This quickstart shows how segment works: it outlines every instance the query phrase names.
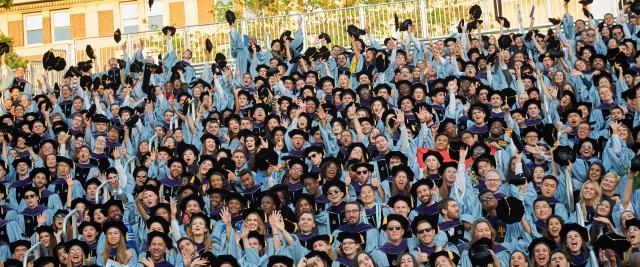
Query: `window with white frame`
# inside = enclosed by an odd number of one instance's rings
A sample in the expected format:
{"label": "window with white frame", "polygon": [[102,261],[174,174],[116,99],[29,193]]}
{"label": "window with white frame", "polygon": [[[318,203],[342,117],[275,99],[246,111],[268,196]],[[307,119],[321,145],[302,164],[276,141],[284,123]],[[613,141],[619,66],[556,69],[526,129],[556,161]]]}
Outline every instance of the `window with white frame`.
{"label": "window with white frame", "polygon": [[28,15],[25,18],[26,45],[32,44],[36,44],[43,43],[43,30],[42,15]]}
{"label": "window with white frame", "polygon": [[134,33],[139,31],[139,25],[137,9],[138,6],[137,3],[125,3],[121,5],[121,18],[122,22],[123,34]]}
{"label": "window with white frame", "polygon": [[162,17],[163,7],[161,2],[156,0],[154,4],[148,13],[148,30],[160,30],[163,26],[163,15]]}
{"label": "window with white frame", "polygon": [[71,39],[70,16],[68,12],[64,11],[65,12],[57,12],[53,13],[52,17],[53,33],[53,38],[55,42],[69,40]]}

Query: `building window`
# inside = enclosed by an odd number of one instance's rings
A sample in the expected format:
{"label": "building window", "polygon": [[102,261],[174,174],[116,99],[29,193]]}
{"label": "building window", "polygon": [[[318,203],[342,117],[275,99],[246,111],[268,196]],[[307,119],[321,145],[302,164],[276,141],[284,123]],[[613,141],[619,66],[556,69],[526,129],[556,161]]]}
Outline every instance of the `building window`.
{"label": "building window", "polygon": [[160,30],[163,26],[163,17],[162,15],[163,7],[161,2],[156,0],[154,4],[148,13],[148,30]]}
{"label": "building window", "polygon": [[43,34],[42,15],[29,15],[31,16],[26,16],[25,20],[26,36],[26,45],[32,44],[36,44],[43,43]]}
{"label": "building window", "polygon": [[126,3],[121,5],[121,15],[123,31],[123,34],[134,33],[139,31],[138,25],[138,21],[137,4],[135,3]]}
{"label": "building window", "polygon": [[70,40],[71,38],[70,17],[68,12],[56,12],[58,13],[53,13],[53,17],[52,21],[53,27],[53,36],[54,42]]}

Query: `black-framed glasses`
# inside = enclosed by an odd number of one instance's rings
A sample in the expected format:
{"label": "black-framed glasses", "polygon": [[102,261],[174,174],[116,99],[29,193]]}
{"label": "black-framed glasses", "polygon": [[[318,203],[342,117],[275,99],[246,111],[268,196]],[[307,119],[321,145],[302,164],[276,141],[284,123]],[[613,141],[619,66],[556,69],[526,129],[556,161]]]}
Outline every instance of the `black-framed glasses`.
{"label": "black-framed glasses", "polygon": [[363,174],[367,174],[370,172],[367,170],[363,170],[365,171],[357,171],[355,172],[359,175]]}
{"label": "black-framed glasses", "polygon": [[23,198],[27,200],[33,198],[37,196],[34,194],[27,194],[29,195],[24,195],[24,196]]}
{"label": "black-framed glasses", "polygon": [[419,229],[417,230],[417,234],[423,234],[429,232],[430,232],[434,229],[430,227],[426,227],[428,228]]}

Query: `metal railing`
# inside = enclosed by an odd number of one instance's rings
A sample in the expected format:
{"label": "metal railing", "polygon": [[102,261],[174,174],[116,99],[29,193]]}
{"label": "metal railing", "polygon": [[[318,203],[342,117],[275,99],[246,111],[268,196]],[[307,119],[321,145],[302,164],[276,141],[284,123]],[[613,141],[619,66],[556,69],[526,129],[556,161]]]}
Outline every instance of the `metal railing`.
{"label": "metal railing", "polygon": [[[303,17],[303,31],[305,35],[304,47],[315,45],[319,32],[325,32],[331,36],[333,45],[349,46],[346,28],[349,23],[367,29],[371,37],[380,43],[385,38],[395,34],[394,15],[398,16],[400,21],[411,18],[415,29],[414,33],[417,38],[423,40],[428,36],[435,39],[447,37],[454,31],[459,20],[468,17],[468,9],[475,4],[479,4],[483,9],[483,31],[497,31],[499,26],[495,18],[496,3],[501,2],[502,15],[511,21],[511,29],[517,29],[520,25],[518,17],[522,17],[522,26],[528,27],[530,23],[529,12],[534,5],[535,26],[548,25],[548,17],[560,17],[564,12],[563,1],[553,0],[504,0],[500,1],[484,0],[409,0],[382,4],[372,4],[331,10],[240,20],[234,26],[246,37],[255,38],[263,50],[269,50],[271,40],[279,38],[282,32],[289,30],[295,32],[298,18]],[[192,60],[194,65],[205,61],[204,46],[207,37],[213,42],[213,53],[224,53],[229,60],[229,26],[224,22],[178,28],[172,40],[172,44],[179,56],[181,52],[190,49],[193,55]],[[97,56],[97,69],[103,70],[110,58],[123,58],[122,44],[116,44],[111,36],[78,39],[69,41],[67,56],[68,66],[88,59],[85,53],[85,45],[91,45]],[[145,56],[153,56],[157,61],[158,55],[164,56],[168,51],[164,35],[159,30],[129,34],[122,39],[129,41],[126,49],[131,57],[143,41],[145,46]],[[570,1],[569,12],[577,19],[583,18],[580,4],[575,1]]]}

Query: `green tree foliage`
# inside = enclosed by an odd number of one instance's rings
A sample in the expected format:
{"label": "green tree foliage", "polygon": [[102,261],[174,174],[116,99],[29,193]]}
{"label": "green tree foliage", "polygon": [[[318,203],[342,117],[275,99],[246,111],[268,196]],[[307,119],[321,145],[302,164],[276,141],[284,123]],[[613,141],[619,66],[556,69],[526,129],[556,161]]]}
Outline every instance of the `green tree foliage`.
{"label": "green tree foliage", "polygon": [[9,8],[13,6],[13,0],[0,0],[0,7],[3,8]]}
{"label": "green tree foliage", "polygon": [[20,66],[25,67],[27,66],[28,62],[28,60],[22,58],[17,55],[13,50],[13,41],[10,37],[0,33],[0,42],[4,42],[8,44],[10,48],[10,52],[6,54],[5,59],[7,64],[10,68],[14,68],[14,69]]}

